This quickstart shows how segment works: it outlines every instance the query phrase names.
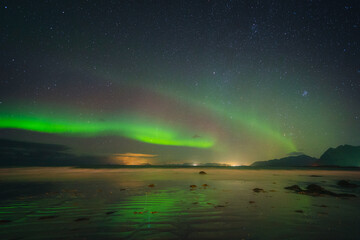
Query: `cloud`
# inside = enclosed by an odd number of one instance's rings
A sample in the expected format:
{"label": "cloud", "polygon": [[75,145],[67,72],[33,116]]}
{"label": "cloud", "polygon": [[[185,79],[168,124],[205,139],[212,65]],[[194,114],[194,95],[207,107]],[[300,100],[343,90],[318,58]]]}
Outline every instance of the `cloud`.
{"label": "cloud", "polygon": [[113,154],[112,157],[112,158],[116,164],[131,165],[140,165],[153,164],[155,159],[158,155],[149,154],[137,153],[121,153],[117,154]]}
{"label": "cloud", "polygon": [[135,157],[133,158],[139,157],[150,158],[158,156],[156,155],[150,154],[134,153],[126,153],[122,154],[114,154],[115,156],[124,157]]}
{"label": "cloud", "polygon": [[291,152],[286,155],[288,156],[293,156],[306,155],[302,152],[298,152],[294,151],[296,152]]}

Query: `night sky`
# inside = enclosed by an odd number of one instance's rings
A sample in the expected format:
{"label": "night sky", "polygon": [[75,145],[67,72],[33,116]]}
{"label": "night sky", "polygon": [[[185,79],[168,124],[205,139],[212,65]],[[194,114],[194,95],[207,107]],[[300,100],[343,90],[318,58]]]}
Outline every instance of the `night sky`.
{"label": "night sky", "polygon": [[0,1],[0,138],[67,146],[71,154],[105,157],[104,162],[124,164],[203,163],[217,162],[238,165],[303,153],[317,158],[328,148],[344,144],[359,145],[360,141],[360,3],[356,1],[208,1]]}

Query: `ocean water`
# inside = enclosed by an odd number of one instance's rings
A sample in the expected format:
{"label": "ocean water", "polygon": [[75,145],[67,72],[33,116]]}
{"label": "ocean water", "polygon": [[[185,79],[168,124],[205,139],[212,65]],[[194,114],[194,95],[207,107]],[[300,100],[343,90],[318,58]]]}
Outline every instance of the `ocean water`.
{"label": "ocean water", "polygon": [[[87,169],[59,167],[55,168],[18,168],[0,169],[0,239],[360,239],[360,188],[342,188],[336,185],[338,180],[345,179],[360,185],[360,171],[316,170],[264,170],[211,168],[207,169],[192,168],[180,169],[162,168],[128,169]],[[283,188],[296,183],[304,189],[309,183],[315,183],[331,191],[338,193],[351,193],[359,196],[355,198],[341,198],[329,196],[314,197],[294,193]],[[264,192],[254,193],[253,188],[262,188]],[[206,171],[207,175],[199,175],[200,170]]]}

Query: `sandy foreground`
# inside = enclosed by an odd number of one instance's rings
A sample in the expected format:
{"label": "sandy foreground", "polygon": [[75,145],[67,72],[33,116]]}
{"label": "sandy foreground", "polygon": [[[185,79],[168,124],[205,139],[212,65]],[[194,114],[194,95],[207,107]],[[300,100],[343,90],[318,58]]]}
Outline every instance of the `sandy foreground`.
{"label": "sandy foreground", "polygon": [[[0,233],[1,239],[358,239],[360,235],[360,188],[346,188],[337,186],[337,181],[344,179],[360,185],[360,171],[299,170],[273,170],[211,169],[89,169],[63,168],[12,168],[0,170]],[[330,196],[321,196],[315,197],[298,194],[283,188],[295,184],[303,188],[314,182],[332,192],[356,194],[357,198],[342,198]],[[260,188],[264,191],[254,192],[253,188]],[[199,170],[203,170],[208,174],[200,175]]]}

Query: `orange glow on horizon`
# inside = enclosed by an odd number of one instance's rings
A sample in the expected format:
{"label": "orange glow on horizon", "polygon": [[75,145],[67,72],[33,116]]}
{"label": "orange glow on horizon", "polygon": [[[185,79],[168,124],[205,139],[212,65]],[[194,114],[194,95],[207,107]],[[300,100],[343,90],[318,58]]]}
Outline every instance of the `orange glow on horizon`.
{"label": "orange glow on horizon", "polygon": [[113,154],[112,158],[117,164],[130,165],[140,165],[153,164],[156,159],[155,157],[159,156],[157,155],[150,154],[134,153],[124,153],[122,154]]}

